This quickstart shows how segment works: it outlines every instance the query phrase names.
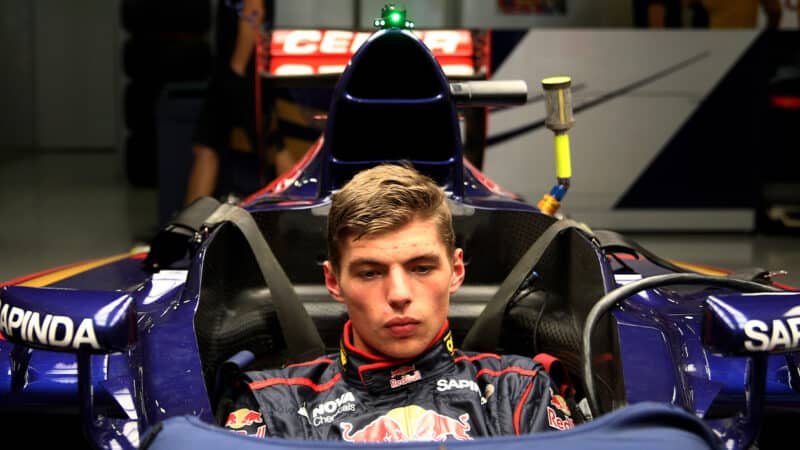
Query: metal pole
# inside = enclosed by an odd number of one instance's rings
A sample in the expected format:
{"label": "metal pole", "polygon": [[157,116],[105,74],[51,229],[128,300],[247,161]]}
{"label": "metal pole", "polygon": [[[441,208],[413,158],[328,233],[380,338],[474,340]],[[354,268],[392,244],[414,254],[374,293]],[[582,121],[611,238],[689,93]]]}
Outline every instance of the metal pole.
{"label": "metal pole", "polygon": [[460,28],[462,23],[463,15],[462,0],[445,0],[445,6],[444,4],[445,11],[444,24],[445,28]]}
{"label": "metal pole", "polygon": [[89,442],[94,442],[92,432],[95,419],[93,407],[93,393],[91,355],[88,351],[83,350],[79,350],[77,355],[78,369],[78,390],[80,409],[80,413],[82,420],[85,435]]}
{"label": "metal pole", "polygon": [[353,23],[352,30],[359,30],[361,27],[361,12],[362,4],[361,0],[353,0]]}

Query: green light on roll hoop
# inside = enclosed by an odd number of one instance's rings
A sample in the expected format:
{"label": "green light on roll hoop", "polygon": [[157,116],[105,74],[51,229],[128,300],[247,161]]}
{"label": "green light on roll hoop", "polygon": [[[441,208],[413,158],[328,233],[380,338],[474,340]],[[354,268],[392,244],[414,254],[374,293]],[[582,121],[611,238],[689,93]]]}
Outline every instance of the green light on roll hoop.
{"label": "green light on roll hoop", "polygon": [[395,28],[408,29],[413,29],[415,25],[413,21],[407,19],[406,11],[405,7],[397,5],[393,3],[388,3],[382,8],[381,17],[374,19],[374,26],[379,29]]}

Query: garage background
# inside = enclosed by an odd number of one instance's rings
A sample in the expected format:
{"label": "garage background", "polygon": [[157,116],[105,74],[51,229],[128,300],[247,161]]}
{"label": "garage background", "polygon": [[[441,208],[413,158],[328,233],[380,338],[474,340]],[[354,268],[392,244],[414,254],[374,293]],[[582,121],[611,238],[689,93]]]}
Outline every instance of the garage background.
{"label": "garage background", "polygon": [[[535,101],[541,77],[565,73],[573,76],[577,123],[571,130],[574,180],[561,212],[597,227],[628,232],[646,246],[668,258],[736,269],[755,266],[791,272],[782,281],[800,286],[800,250],[795,223],[800,202],[798,162],[800,112],[773,99],[797,96],[800,65],[796,2],[786,1],[780,31],[765,33],[763,16],[754,30],[640,29],[634,21],[634,1],[564,0],[564,12],[504,14],[501,5],[522,6],[530,2],[475,0],[404,1],[419,28],[490,28],[495,30],[495,79],[526,79]],[[55,266],[125,252],[148,241],[174,208],[175,188],[185,181],[188,159],[158,162],[164,154],[190,156],[186,138],[200,105],[211,62],[215,1],[97,0],[0,0],[0,54],[5,64],[0,74],[0,232],[0,281]],[[497,182],[534,203],[554,183],[551,132],[541,127],[543,104],[532,100],[527,106],[490,113],[484,169]],[[311,28],[368,29],[384,2],[368,0],[276,0],[276,28]]]}

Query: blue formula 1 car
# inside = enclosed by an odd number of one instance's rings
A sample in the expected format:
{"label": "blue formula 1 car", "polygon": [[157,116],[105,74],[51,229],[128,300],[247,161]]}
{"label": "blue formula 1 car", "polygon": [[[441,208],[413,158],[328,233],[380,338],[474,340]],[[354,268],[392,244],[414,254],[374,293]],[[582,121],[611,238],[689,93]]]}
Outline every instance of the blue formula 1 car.
{"label": "blue formula 1 car", "polygon": [[[180,213],[154,238],[148,253],[115,258],[38,273],[0,286],[0,422],[7,435],[14,434],[26,445],[79,443],[99,448],[249,448],[266,442],[222,430],[216,405],[223,387],[238,370],[275,367],[336,351],[347,311],[329,298],[322,282],[320,263],[326,258],[325,223],[331,195],[356,172],[376,164],[408,161],[438,182],[449,195],[459,247],[464,249],[467,273],[463,287],[452,297],[449,320],[456,344],[463,349],[532,355],[544,353],[558,357],[575,389],[575,402],[586,422],[569,431],[528,436],[484,438],[447,447],[688,448],[765,448],[789,435],[800,410],[800,366],[795,353],[800,347],[800,294],[771,282],[767,272],[710,274],[662,259],[619,234],[560,217],[556,211],[570,184],[568,131],[572,123],[568,78],[556,77],[543,81],[548,125],[556,133],[557,185],[535,207],[504,191],[463,158],[458,108],[494,106],[526,101],[526,85],[515,82],[450,82],[422,40],[386,15],[383,26],[359,48],[336,84],[324,134],[292,171],[236,206],[205,197]],[[275,448],[300,448],[309,443],[266,439]],[[440,444],[396,443],[385,448],[441,448]],[[341,448],[344,444],[315,442],[314,447]]]}

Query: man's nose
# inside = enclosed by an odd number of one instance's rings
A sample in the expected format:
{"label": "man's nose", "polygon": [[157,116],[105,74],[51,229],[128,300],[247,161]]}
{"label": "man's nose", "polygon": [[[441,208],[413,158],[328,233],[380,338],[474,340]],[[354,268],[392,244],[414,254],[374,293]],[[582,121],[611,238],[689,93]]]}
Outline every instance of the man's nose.
{"label": "man's nose", "polygon": [[387,300],[394,305],[401,306],[411,301],[410,281],[407,272],[401,268],[392,268],[387,279]]}

